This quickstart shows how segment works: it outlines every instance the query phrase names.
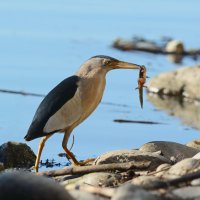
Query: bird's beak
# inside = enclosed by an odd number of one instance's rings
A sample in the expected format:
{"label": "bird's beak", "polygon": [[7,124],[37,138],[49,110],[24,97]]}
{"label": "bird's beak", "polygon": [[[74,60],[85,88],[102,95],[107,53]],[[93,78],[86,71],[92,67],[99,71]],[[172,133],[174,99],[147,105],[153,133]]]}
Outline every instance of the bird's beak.
{"label": "bird's beak", "polygon": [[113,67],[113,69],[139,69],[140,71],[141,66],[136,64],[126,62],[122,61],[118,61]]}

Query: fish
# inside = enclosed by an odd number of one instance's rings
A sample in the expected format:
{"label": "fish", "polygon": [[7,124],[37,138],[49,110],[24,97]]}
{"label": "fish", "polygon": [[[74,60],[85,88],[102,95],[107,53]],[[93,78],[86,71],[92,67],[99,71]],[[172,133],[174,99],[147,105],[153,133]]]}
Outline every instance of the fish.
{"label": "fish", "polygon": [[147,79],[146,74],[146,68],[145,66],[141,66],[140,68],[138,82],[138,87],[135,89],[138,89],[139,93],[139,97],[140,103],[141,108],[143,108],[143,88],[147,86],[144,86],[144,85],[146,81],[146,77]]}

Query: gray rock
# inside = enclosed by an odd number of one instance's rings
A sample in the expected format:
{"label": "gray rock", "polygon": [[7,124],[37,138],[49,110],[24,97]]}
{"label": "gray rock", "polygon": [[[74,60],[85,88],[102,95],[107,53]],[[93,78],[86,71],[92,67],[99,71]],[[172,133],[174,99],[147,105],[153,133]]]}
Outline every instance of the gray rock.
{"label": "gray rock", "polygon": [[77,185],[82,185],[86,184],[96,186],[110,187],[117,186],[119,184],[119,180],[121,177],[121,176],[116,174],[103,172],[96,172],[98,173],[93,173],[87,174],[78,178],[73,179],[69,179],[62,182],[61,184],[65,186],[68,189],[75,189]]}
{"label": "gray rock", "polygon": [[17,199],[24,200],[35,200],[39,199],[46,200],[73,200],[73,199],[65,189],[57,183],[51,179],[34,175],[29,173],[19,172],[9,172],[5,173],[1,173],[0,176],[0,199],[5,200]]}
{"label": "gray rock", "polygon": [[186,146],[188,146],[199,150],[200,152],[200,139],[195,139],[197,140],[193,140],[187,143]]}
{"label": "gray rock", "polygon": [[170,161],[162,156],[161,156],[156,153],[146,152],[142,152],[138,150],[116,150],[104,154],[97,158],[95,162],[93,162],[97,165],[101,164],[116,163],[122,163],[132,161],[151,161],[151,163],[148,169],[149,171],[154,170],[161,164],[166,163],[170,163]]}
{"label": "gray rock", "polygon": [[150,92],[157,93],[161,95],[165,95],[174,96],[184,97],[195,100],[200,100],[200,89],[199,85],[200,79],[200,66],[193,66],[195,67],[190,67],[180,68],[177,70],[170,72],[166,72],[159,75],[155,77],[149,81],[148,91]]}
{"label": "gray rock", "polygon": [[109,199],[105,197],[101,197],[97,195],[90,193],[82,191],[76,190],[72,190],[68,192],[70,193],[70,194],[74,199],[79,200],[107,200]]}
{"label": "gray rock", "polygon": [[173,190],[172,193],[175,197],[183,199],[193,199],[200,198],[200,186],[187,186],[189,187],[184,187],[177,189]]}
{"label": "gray rock", "polygon": [[29,168],[34,165],[36,157],[35,155],[29,146],[23,143],[11,142],[7,142],[0,146],[0,162],[2,162],[3,163],[5,168],[16,168],[14,167],[21,168]]}
{"label": "gray rock", "polygon": [[200,171],[200,160],[192,159],[193,158],[189,158],[185,159],[179,162],[174,165],[165,173],[163,177],[169,179],[177,178],[183,175],[194,172]]}
{"label": "gray rock", "polygon": [[154,196],[149,192],[148,192],[140,187],[136,186],[133,185],[129,183],[129,184],[127,183],[118,188],[115,194],[111,199],[112,200],[158,200],[158,198]]}
{"label": "gray rock", "polygon": [[172,159],[174,156],[175,160],[175,161],[179,161],[185,159],[185,158],[189,158],[193,156],[197,153],[199,152],[199,150],[189,147],[188,147],[185,145],[179,144],[174,142],[158,141],[154,141],[145,144],[141,146],[139,150],[143,152],[154,152],[161,151],[162,154],[165,158],[173,160]]}

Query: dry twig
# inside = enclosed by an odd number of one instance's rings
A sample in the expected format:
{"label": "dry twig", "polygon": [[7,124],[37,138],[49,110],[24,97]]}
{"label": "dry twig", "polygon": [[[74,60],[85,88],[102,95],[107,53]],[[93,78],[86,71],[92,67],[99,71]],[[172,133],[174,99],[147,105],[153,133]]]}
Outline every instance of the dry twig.
{"label": "dry twig", "polygon": [[48,171],[36,173],[39,175],[52,176],[70,175],[81,174],[85,174],[95,172],[115,171],[117,170],[120,171],[125,171],[133,169],[145,169],[149,167],[151,163],[150,161],[141,161],[135,162],[137,161],[130,161],[132,162],[120,163],[115,163],[98,165],[82,166],[73,166],[67,167],[63,169]]}

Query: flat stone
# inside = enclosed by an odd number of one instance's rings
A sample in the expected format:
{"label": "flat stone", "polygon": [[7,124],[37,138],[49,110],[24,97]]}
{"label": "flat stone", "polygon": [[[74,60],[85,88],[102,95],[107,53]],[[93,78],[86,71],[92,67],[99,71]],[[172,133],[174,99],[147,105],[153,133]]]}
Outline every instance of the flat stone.
{"label": "flat stone", "polygon": [[4,173],[0,173],[0,199],[3,200],[17,199],[22,200],[34,200],[38,199],[47,200],[73,200],[73,199],[65,189],[53,180],[49,178],[33,175],[35,174],[20,172],[8,172]]}
{"label": "flat stone", "polygon": [[185,159],[179,162],[174,165],[165,173],[163,177],[169,179],[177,178],[186,174],[194,172],[200,171],[200,160],[197,160],[192,158],[189,158]]}
{"label": "flat stone", "polygon": [[170,160],[173,160],[177,162],[182,160],[186,158],[189,158],[193,156],[197,153],[199,152],[199,150],[189,147],[185,145],[173,142],[161,141],[154,141],[147,143],[141,146],[139,150],[143,152],[154,152],[161,151],[161,155],[162,155],[166,158]]}
{"label": "flat stone", "polygon": [[200,139],[195,139],[197,140],[193,140],[187,143],[186,146],[194,148],[199,150],[200,152]]}
{"label": "flat stone", "polygon": [[72,197],[77,200],[108,200],[108,198],[99,196],[94,194],[82,191],[76,190],[70,190],[69,192]]}
{"label": "flat stone", "polygon": [[142,187],[134,186],[133,184],[127,183],[117,189],[115,194],[114,195],[111,199],[112,200],[158,200],[158,198],[153,195],[149,192],[141,188]]}
{"label": "flat stone", "polygon": [[175,197],[183,199],[193,199],[200,198],[200,186],[187,186],[189,187],[184,187],[177,189],[173,190],[172,193]]}
{"label": "flat stone", "polygon": [[164,95],[175,96],[184,97],[195,100],[200,100],[200,89],[199,85],[200,79],[200,66],[194,66],[192,67],[188,67],[180,68],[174,71],[170,72],[166,72],[154,77],[149,81],[148,90],[149,92],[156,93],[160,95]]}
{"label": "flat stone", "polygon": [[75,189],[77,185],[87,184],[90,185],[97,186],[110,187],[117,186],[119,184],[119,180],[121,177],[120,175],[111,173],[102,172],[98,172],[96,173],[92,173],[82,176],[78,178],[65,180],[66,181],[61,182],[62,185],[66,187],[64,188],[71,189]]}
{"label": "flat stone", "polygon": [[29,146],[23,143],[11,142],[7,142],[0,146],[0,162],[2,162],[3,163],[5,168],[29,168],[33,166],[35,162],[36,157],[34,153]]}
{"label": "flat stone", "polygon": [[97,165],[103,164],[114,163],[121,163],[133,161],[151,161],[151,163],[148,169],[149,170],[154,170],[161,164],[166,163],[170,163],[170,161],[164,157],[159,155],[156,153],[146,152],[142,152],[138,150],[116,150],[104,154],[98,157],[94,163]]}

